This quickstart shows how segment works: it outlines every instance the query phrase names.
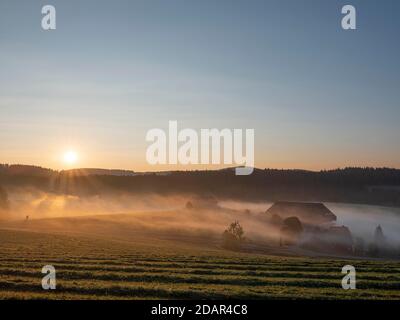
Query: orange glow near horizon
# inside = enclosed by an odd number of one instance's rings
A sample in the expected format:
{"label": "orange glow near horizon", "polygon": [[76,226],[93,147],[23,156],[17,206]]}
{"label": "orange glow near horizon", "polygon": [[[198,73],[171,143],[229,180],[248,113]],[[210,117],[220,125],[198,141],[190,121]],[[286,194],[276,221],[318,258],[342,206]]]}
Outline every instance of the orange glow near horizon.
{"label": "orange glow near horizon", "polygon": [[70,151],[65,152],[63,156],[63,163],[68,166],[70,166],[75,165],[78,161],[78,156],[77,152],[76,152],[72,150],[68,150]]}
{"label": "orange glow near horizon", "polygon": [[[121,153],[115,153],[110,151],[105,148],[101,150],[77,143],[69,144],[60,143],[60,145],[68,146],[63,148],[57,147],[46,149],[42,145],[37,152],[28,154],[16,153],[3,158],[0,163],[15,164],[34,165],[55,170],[61,170],[79,168],[92,168],[113,169],[130,170],[138,172],[165,171],[174,170],[214,170],[229,167],[233,167],[234,165],[153,165],[147,164],[144,154],[146,149],[138,150],[134,153],[121,156]],[[383,167],[400,168],[400,162],[396,161],[396,157],[383,161],[377,157],[374,159],[373,154],[361,160],[357,155],[347,153],[345,157],[339,157],[331,154],[330,157],[322,156],[321,153],[315,152],[311,160],[308,154],[298,153],[296,154],[296,159],[289,153],[272,154],[260,153],[256,154],[255,167],[262,169],[266,168],[279,169],[303,169],[312,171],[327,170],[348,167],[362,167],[366,166],[375,167]]]}

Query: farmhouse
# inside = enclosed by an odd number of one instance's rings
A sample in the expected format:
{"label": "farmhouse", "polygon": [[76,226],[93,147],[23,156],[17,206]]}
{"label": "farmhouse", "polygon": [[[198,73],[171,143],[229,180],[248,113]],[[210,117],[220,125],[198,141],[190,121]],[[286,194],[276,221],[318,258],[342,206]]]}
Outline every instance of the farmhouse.
{"label": "farmhouse", "polygon": [[317,229],[309,233],[309,237],[302,244],[303,247],[314,251],[335,254],[345,255],[349,255],[353,253],[353,238],[350,230],[345,226],[332,226],[327,229]]}
{"label": "farmhouse", "polygon": [[337,218],[324,204],[320,203],[290,202],[277,202],[266,211],[267,216],[270,224],[280,228],[280,245],[299,245],[305,248],[320,252],[339,254],[351,254],[353,251],[353,239],[350,231],[347,227],[335,225]]}
{"label": "farmhouse", "polygon": [[291,217],[298,217],[303,224],[313,225],[330,224],[336,221],[337,217],[322,203],[291,202],[290,202],[275,202],[266,212],[271,218],[278,216],[283,219]]}

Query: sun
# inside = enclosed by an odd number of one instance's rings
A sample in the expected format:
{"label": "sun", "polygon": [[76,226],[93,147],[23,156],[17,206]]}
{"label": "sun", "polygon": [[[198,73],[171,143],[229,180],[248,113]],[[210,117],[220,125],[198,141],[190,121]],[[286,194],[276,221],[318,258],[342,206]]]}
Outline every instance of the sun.
{"label": "sun", "polygon": [[71,150],[64,153],[63,158],[64,163],[68,165],[72,165],[76,163],[78,159],[78,155],[75,151]]}

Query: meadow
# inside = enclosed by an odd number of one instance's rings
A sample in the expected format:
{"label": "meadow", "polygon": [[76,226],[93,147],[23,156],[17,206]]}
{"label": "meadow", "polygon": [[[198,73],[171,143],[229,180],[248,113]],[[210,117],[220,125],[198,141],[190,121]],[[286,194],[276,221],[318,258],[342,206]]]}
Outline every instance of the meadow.
{"label": "meadow", "polygon": [[[7,299],[266,299],[400,299],[400,262],[391,261],[351,260],[323,257],[303,257],[248,253],[227,251],[214,244],[157,237],[147,237],[139,232],[130,237],[107,237],[104,232],[84,233],[79,228],[74,232],[51,232],[40,229],[18,228],[0,224],[0,299]],[[341,286],[342,275],[341,270],[346,263],[355,266],[357,271],[357,290],[343,290]],[[42,266],[52,264],[57,272],[57,290],[44,291],[41,286]],[[70,222],[81,226],[89,223],[77,219]]]}

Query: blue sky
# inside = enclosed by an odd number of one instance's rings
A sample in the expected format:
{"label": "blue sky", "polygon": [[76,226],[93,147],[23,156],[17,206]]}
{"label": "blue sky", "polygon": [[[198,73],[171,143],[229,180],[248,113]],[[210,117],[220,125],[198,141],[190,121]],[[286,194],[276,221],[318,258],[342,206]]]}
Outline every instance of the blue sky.
{"label": "blue sky", "polygon": [[[70,147],[79,151],[81,166],[152,170],[145,162],[146,132],[153,127],[167,128],[168,120],[178,120],[181,128],[254,128],[256,133],[256,166],[263,167],[321,169],[348,166],[381,166],[400,167],[400,153],[398,148],[400,111],[399,100],[400,66],[399,57],[400,1],[347,1],[299,0],[260,1],[256,0],[202,1],[153,0],[149,1],[3,0],[0,4],[0,162],[37,164],[61,169],[60,154]],[[48,32],[41,30],[41,7],[47,4],[55,5],[57,12],[57,30]],[[357,8],[357,31],[341,30],[341,6],[351,4]]]}

